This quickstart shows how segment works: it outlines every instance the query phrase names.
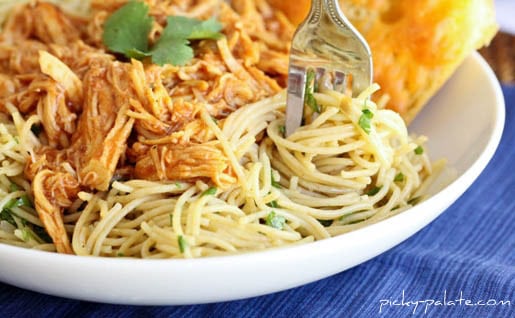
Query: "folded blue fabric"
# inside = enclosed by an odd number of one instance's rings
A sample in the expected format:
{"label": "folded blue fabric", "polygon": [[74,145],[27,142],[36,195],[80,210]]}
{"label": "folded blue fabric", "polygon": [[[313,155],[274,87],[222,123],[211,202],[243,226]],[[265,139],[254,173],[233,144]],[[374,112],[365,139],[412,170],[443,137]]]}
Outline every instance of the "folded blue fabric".
{"label": "folded blue fabric", "polygon": [[232,302],[193,306],[169,307],[144,307],[105,305],[71,300],[39,294],[0,283],[0,317],[171,317],[196,317],[201,316],[220,317],[403,317],[412,316],[445,317],[515,317],[515,86],[504,86],[503,90],[507,102],[505,131],[498,151],[486,170],[467,192],[437,220],[401,245],[366,263],[332,277],[295,289],[262,297]]}

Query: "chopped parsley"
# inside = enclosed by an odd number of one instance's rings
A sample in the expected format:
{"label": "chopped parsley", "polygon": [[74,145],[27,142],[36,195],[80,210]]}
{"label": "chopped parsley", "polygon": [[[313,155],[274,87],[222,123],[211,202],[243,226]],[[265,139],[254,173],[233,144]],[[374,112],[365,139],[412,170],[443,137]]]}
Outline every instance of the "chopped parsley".
{"label": "chopped parsley", "polygon": [[181,253],[184,253],[188,245],[186,240],[185,239],[182,235],[179,235],[178,238],[178,242],[179,248]]}
{"label": "chopped parsley", "polygon": [[11,183],[9,187],[9,191],[11,192],[15,192],[20,190],[20,188],[17,184],[13,183]]}
{"label": "chopped parsley", "polygon": [[404,181],[405,177],[403,173],[399,173],[395,176],[394,181],[395,182],[400,182]]}
{"label": "chopped parsley", "polygon": [[305,104],[311,109],[313,113],[320,113],[321,111],[317,101],[316,100],[314,96],[314,92],[316,91],[316,74],[314,70],[310,69],[307,73],[306,76],[305,99]]}
{"label": "chopped parsley", "polygon": [[286,220],[283,216],[275,214],[277,213],[273,211],[269,213],[266,218],[266,225],[267,225],[276,229],[281,230],[282,230],[286,222]]}
{"label": "chopped parsley", "polygon": [[279,189],[282,188],[281,184],[279,182],[275,180],[273,172],[271,172],[271,185],[274,187]]}
{"label": "chopped parsley", "polygon": [[215,187],[210,187],[210,188],[204,191],[201,196],[214,195],[217,193],[217,188]]}
{"label": "chopped parsley", "polygon": [[21,230],[22,240],[25,242],[29,242],[32,238],[33,237],[30,230],[27,228],[22,228]]}
{"label": "chopped parsley", "polygon": [[3,208],[6,209],[10,209],[14,207],[23,207],[21,206],[31,207],[33,206],[31,201],[30,200],[27,195],[22,195],[21,197],[14,199],[14,198],[10,200],[5,204]]}
{"label": "chopped parsley", "polygon": [[374,186],[376,187],[371,188],[366,194],[369,196],[373,196],[377,194],[382,188],[383,187]]}
{"label": "chopped parsley", "polygon": [[324,227],[328,227],[332,225],[333,221],[334,220],[318,220],[320,224],[324,226]]}
{"label": "chopped parsley", "polygon": [[285,125],[281,125],[280,127],[279,125],[279,129],[280,133],[284,136],[286,133],[286,129]]}
{"label": "chopped parsley", "polygon": [[278,205],[277,201],[274,200],[274,201],[269,202],[267,205],[272,208],[279,208],[279,203]]}
{"label": "chopped parsley", "polygon": [[415,154],[418,155],[422,155],[424,152],[424,148],[422,146],[418,146],[414,151]]}
{"label": "chopped parsley", "polygon": [[11,224],[11,225],[16,226],[16,223],[9,209],[5,209],[5,208],[0,211],[0,220],[2,220],[6,221]]}
{"label": "chopped parsley", "polygon": [[104,25],[103,41],[110,51],[122,54],[129,58],[140,59],[150,58],[153,63],[161,65],[170,64],[179,66],[184,65],[194,57],[194,52],[189,42],[195,40],[212,39],[216,40],[221,38],[222,25],[213,18],[205,21],[181,16],[167,16],[167,24],[157,41],[150,47],[148,38],[155,20],[149,14],[149,6],[143,2],[130,1],[112,14],[106,21]]}
{"label": "chopped parsley", "polygon": [[374,116],[373,112],[366,108],[362,110],[362,114],[360,117],[358,125],[366,132],[364,133],[370,134],[371,130],[371,121]]}

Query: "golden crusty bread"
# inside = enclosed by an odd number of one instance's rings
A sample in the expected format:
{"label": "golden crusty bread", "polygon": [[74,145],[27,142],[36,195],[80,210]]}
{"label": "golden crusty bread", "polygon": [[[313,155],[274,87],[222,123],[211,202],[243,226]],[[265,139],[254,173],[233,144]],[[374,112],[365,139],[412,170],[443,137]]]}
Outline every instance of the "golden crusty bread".
{"label": "golden crusty bread", "polygon": [[[389,0],[340,0],[341,7],[346,15],[368,41],[372,51],[374,63],[374,80],[381,86],[383,94],[388,94],[390,98],[387,107],[398,111],[407,122],[411,121],[424,105],[437,91],[471,52],[489,43],[497,31],[493,0],[423,0],[411,1]],[[281,10],[295,23],[301,22],[308,11],[311,1],[303,0],[290,1],[268,0],[272,5]]]}

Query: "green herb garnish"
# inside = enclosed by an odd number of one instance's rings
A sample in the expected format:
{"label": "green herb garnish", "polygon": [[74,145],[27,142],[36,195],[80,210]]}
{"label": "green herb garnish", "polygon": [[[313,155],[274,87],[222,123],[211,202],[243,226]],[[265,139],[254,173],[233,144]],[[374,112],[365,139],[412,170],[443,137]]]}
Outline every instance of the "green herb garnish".
{"label": "green herb garnish", "polygon": [[178,242],[179,248],[181,253],[184,253],[188,245],[186,240],[185,239],[182,235],[179,235],[178,238]]}
{"label": "green herb garnish", "polygon": [[422,146],[418,146],[414,151],[415,154],[418,155],[422,155],[424,152],[424,148]]}
{"label": "green herb garnish", "polygon": [[22,228],[21,231],[22,239],[25,243],[26,242],[30,241],[33,236],[32,235],[30,229],[26,228]]}
{"label": "green herb garnish", "polygon": [[148,39],[154,20],[149,14],[149,8],[144,2],[130,1],[112,14],[105,22],[104,27],[103,42],[111,51],[122,54],[129,58],[141,59],[151,58],[152,62],[160,65],[171,64],[180,66],[184,65],[194,57],[194,52],[190,44],[190,40],[218,39],[222,37],[221,31],[222,25],[214,19],[203,21],[197,19],[178,16],[167,16],[167,25],[163,30],[159,39],[150,48]]}
{"label": "green herb garnish", "polygon": [[284,136],[286,133],[286,129],[285,125],[281,125],[280,127],[279,125],[279,129],[280,133]]}
{"label": "green herb garnish", "polygon": [[5,209],[5,208],[0,211],[0,220],[2,220],[6,221],[11,224],[11,225],[16,226],[16,223],[9,209]]}
{"label": "green herb garnish", "polygon": [[394,181],[395,182],[400,182],[404,181],[405,177],[403,173],[399,173],[395,176]]}
{"label": "green herb garnish", "polygon": [[15,192],[20,190],[20,188],[17,184],[13,183],[11,183],[9,187],[9,191],[11,192]]}
{"label": "green herb garnish", "polygon": [[271,185],[274,187],[279,189],[282,188],[281,184],[279,182],[275,180],[273,172],[271,172]]}
{"label": "green herb garnish", "polygon": [[316,74],[314,70],[310,69],[307,73],[306,75],[305,98],[305,104],[310,107],[313,113],[320,113],[321,111],[317,101],[313,94],[314,94],[315,90],[316,82]]}
{"label": "green herb garnish", "polygon": [[369,196],[373,196],[377,194],[382,188],[383,187],[374,186],[376,187],[371,188],[366,194]]}
{"label": "green herb garnish", "polygon": [[117,10],[105,21],[103,37],[102,38],[105,45],[113,52],[124,54],[126,57],[140,59],[147,56],[149,48],[148,37],[154,23],[154,19],[148,15],[149,11],[149,7],[143,2],[130,1],[126,4]]}
{"label": "green herb garnish", "polygon": [[[28,197],[27,195],[22,195],[22,196],[18,198],[14,198],[10,200],[4,205],[2,210],[0,212],[0,220],[4,220],[15,226],[16,226],[16,223],[11,213],[11,209],[15,207],[20,207],[24,206],[29,207],[33,207],[32,203]],[[10,187],[10,188],[15,190],[15,188],[12,183]],[[21,218],[22,222],[26,222],[26,220],[22,219]]]}
{"label": "green herb garnish", "polygon": [[374,116],[373,112],[366,108],[362,110],[362,114],[360,117],[359,122],[359,126],[366,132],[364,133],[370,134],[371,130],[371,121]]}
{"label": "green herb garnish", "polygon": [[30,200],[27,195],[23,195],[18,198],[14,199],[14,198],[10,200],[5,204],[3,208],[6,209],[10,209],[14,207],[23,207],[21,206],[31,207],[33,206],[31,201]]}
{"label": "green herb garnish", "polygon": [[334,220],[318,220],[320,224],[324,226],[324,227],[328,227],[332,225],[333,221]]}
{"label": "green herb garnish", "polygon": [[286,222],[286,220],[283,216],[279,215],[278,215],[273,211],[269,213],[266,218],[266,225],[267,225],[279,230],[282,230]]}
{"label": "green herb garnish", "polygon": [[272,208],[279,208],[279,206],[277,202],[277,201],[274,200],[274,201],[269,202],[267,205]]}
{"label": "green herb garnish", "polygon": [[214,195],[217,193],[217,188],[215,187],[210,187],[210,188],[204,191],[201,196]]}

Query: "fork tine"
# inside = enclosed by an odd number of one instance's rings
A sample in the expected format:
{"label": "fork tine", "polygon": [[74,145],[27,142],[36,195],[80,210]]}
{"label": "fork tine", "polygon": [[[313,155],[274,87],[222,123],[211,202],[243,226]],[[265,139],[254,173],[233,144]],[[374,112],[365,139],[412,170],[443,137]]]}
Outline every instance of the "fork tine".
{"label": "fork tine", "polygon": [[316,74],[316,78],[315,76],[316,82],[318,82],[322,81],[324,76],[325,76],[326,70],[325,68],[317,67],[315,70]]}
{"label": "fork tine", "polygon": [[[290,64],[286,113],[286,137],[290,136],[301,124],[304,114],[307,73],[309,68],[309,80],[314,70],[316,83],[319,88],[325,88],[337,90],[345,94],[356,96],[372,84],[372,59],[369,47],[364,39],[356,30],[340,10],[339,0],[313,0],[309,15],[296,31],[292,41],[290,55]],[[316,116],[317,108],[314,112],[306,109],[306,116]],[[311,106],[313,96],[309,95],[309,106]]]}
{"label": "fork tine", "polygon": [[298,66],[290,63],[287,96],[286,119],[285,125],[286,131],[286,137],[290,136],[301,124],[304,111],[304,100],[306,85],[306,75],[307,71],[305,67]]}
{"label": "fork tine", "polygon": [[345,91],[347,87],[347,79],[348,79],[345,73],[341,71],[335,71],[334,74],[334,81],[333,79],[334,90],[338,91],[339,92],[345,93]]}

